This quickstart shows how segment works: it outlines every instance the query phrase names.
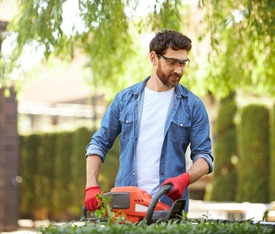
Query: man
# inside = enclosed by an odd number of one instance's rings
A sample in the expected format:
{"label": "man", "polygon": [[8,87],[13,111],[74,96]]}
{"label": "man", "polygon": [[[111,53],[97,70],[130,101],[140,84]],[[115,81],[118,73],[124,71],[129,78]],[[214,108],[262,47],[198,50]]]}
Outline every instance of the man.
{"label": "man", "polygon": [[[87,162],[86,171],[87,178],[85,204],[88,209],[92,211],[98,208],[96,194],[102,193],[98,181],[98,177],[101,165],[105,160],[107,152],[112,146],[116,138],[120,133],[120,165],[116,179],[115,186],[137,186],[154,196],[159,187],[169,183],[173,185],[173,190],[160,200],[171,206],[172,202],[180,198],[186,199],[187,204],[184,211],[188,211],[188,191],[187,186],[213,170],[213,158],[211,154],[211,143],[209,135],[209,122],[207,113],[203,104],[196,96],[179,83],[189,60],[187,56],[191,48],[191,40],[177,31],[166,30],[157,34],[150,43],[150,60],[152,64],[152,74],[141,82],[119,92],[105,113],[100,128],[93,136],[86,150],[86,158]],[[186,148],[190,145],[192,163],[190,170],[186,171],[185,156]]]}

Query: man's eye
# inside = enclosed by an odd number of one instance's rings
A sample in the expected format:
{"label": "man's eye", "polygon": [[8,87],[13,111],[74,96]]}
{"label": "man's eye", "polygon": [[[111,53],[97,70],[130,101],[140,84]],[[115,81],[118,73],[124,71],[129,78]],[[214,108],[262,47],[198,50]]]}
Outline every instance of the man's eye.
{"label": "man's eye", "polygon": [[185,62],[179,64],[183,67],[185,67],[187,63]]}
{"label": "man's eye", "polygon": [[169,65],[173,65],[173,66],[177,64],[177,61],[171,60],[169,60],[168,63]]}

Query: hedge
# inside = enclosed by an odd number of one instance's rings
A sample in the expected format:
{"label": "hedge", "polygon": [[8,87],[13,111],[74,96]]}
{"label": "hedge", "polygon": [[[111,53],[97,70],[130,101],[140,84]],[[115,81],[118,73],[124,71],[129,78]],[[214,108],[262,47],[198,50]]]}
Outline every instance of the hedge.
{"label": "hedge", "polygon": [[[86,172],[85,149],[93,133],[88,128],[81,128],[73,132],[48,133],[20,136],[20,175],[22,179],[20,186],[20,218],[60,220],[70,220],[79,218],[85,194]],[[269,115],[269,111],[266,106],[258,105],[250,105],[243,108],[241,115],[241,121],[238,127],[238,139],[237,146],[238,163],[236,169],[232,163],[232,156],[236,154],[236,127],[233,122],[236,106],[232,97],[222,101],[219,111],[219,115],[215,127],[214,153],[215,161],[213,186],[211,200],[220,201],[243,201],[267,203],[275,199],[275,123],[275,105],[273,109],[273,114]],[[119,164],[119,140],[117,140],[108,154],[106,161],[103,165],[99,177],[99,182],[103,192],[108,192],[113,186]]]}
{"label": "hedge", "polygon": [[22,218],[33,217],[37,207],[37,198],[36,194],[37,190],[35,188],[35,179],[38,173],[37,168],[37,164],[38,164],[36,155],[38,155],[39,143],[39,135],[35,134],[28,136],[24,137],[20,137],[20,166],[19,168],[22,179],[22,183],[20,185],[20,209],[22,216]]}
{"label": "hedge", "polygon": [[237,109],[236,103],[234,98],[235,94],[232,94],[222,100],[221,100],[217,119],[214,126],[214,152],[215,162],[210,200],[215,201],[234,201],[236,192],[236,170],[235,166],[232,162],[232,158],[237,156],[237,152],[236,129],[234,121],[234,117],[236,113]]}
{"label": "hedge", "polygon": [[269,176],[270,180],[269,186],[270,190],[269,197],[270,201],[275,201],[275,105],[273,105],[273,106],[270,117],[270,136],[271,134],[270,141],[270,178]]}
{"label": "hedge", "polygon": [[261,203],[269,203],[269,176],[270,172],[269,151],[269,111],[266,106],[262,105],[251,104],[243,108],[241,115],[241,121],[238,134],[239,138],[238,149],[239,153],[238,170],[238,182],[237,201],[242,202],[247,201]]}
{"label": "hedge", "polygon": [[[50,133],[42,134],[33,134],[25,136],[20,136],[20,175],[22,179],[20,186],[20,218],[40,219],[61,220],[66,220],[79,218],[84,201],[86,178],[86,170],[85,149],[91,138],[92,132],[85,128],[81,128],[73,132]],[[108,158],[102,167],[99,180],[101,186],[103,191],[109,191],[113,185],[118,166],[119,148],[117,141],[108,154]]]}
{"label": "hedge", "polygon": [[137,225],[129,224],[124,225],[118,224],[94,223],[88,223],[84,225],[80,226],[77,224],[72,223],[60,225],[55,225],[53,224],[46,227],[42,227],[39,231],[43,234],[64,234],[62,233],[71,234],[86,234],[90,233],[111,234],[125,233],[134,234],[146,233],[151,234],[155,233],[157,234],[161,233],[166,234],[166,233],[173,234],[204,234],[217,233],[252,234],[270,234],[275,232],[274,226],[266,226],[259,223],[252,223],[249,221],[239,222],[237,221],[227,222],[215,220],[211,221],[202,219],[194,221],[190,220],[183,220],[179,222],[156,223],[149,225],[147,225],[143,222],[136,224]]}

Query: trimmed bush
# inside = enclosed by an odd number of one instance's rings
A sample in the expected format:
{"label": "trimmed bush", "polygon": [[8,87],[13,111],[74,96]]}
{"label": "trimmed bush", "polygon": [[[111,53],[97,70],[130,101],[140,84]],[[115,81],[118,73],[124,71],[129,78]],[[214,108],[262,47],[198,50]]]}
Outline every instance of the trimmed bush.
{"label": "trimmed bush", "polygon": [[37,189],[35,183],[37,176],[37,169],[38,159],[37,157],[39,149],[40,140],[39,135],[35,134],[28,136],[24,137],[20,137],[20,165],[19,172],[22,178],[22,182],[20,185],[20,213],[22,218],[31,218],[36,215],[37,210],[39,209],[39,205],[36,199],[36,195]]}
{"label": "trimmed bush", "polygon": [[242,222],[234,221],[229,222],[219,221],[209,221],[201,219],[194,222],[193,220],[188,221],[184,220],[178,223],[174,222],[162,223],[155,223],[147,226],[144,222],[142,222],[136,225],[130,225],[132,224],[125,225],[102,223],[87,223],[86,225],[80,226],[75,225],[72,223],[59,226],[54,224],[47,227],[40,228],[40,232],[43,234],[62,234],[64,233],[69,234],[82,233],[80,234],[91,233],[109,234],[128,233],[135,234],[146,233],[151,234],[155,233],[157,234],[161,233],[178,234],[198,234],[221,233],[228,233],[241,234],[245,233],[262,234],[270,234],[274,233],[274,226],[265,226],[258,223],[254,224],[249,221]]}
{"label": "trimmed bush", "polygon": [[275,105],[273,105],[273,108],[271,112],[270,125],[270,136],[271,134],[270,141],[270,177],[269,189],[270,187],[269,200],[271,201],[275,201]]}
{"label": "trimmed bush", "polygon": [[90,140],[92,135],[91,131],[83,127],[76,130],[73,135],[72,140],[72,148],[71,159],[70,161],[72,166],[71,169],[71,181],[69,186],[70,200],[69,213],[75,217],[79,217],[79,209],[83,206],[84,202],[85,191],[86,181],[86,162],[85,155],[86,151],[85,150],[87,145]]}
{"label": "trimmed bush", "polygon": [[36,164],[37,169],[35,177],[35,198],[37,205],[36,213],[35,216],[41,219],[45,219],[51,216],[52,211],[54,207],[53,200],[53,190],[55,178],[55,174],[53,168],[53,163],[56,156],[56,152],[55,154],[56,148],[55,146],[56,142],[56,134],[43,134],[38,136],[40,137],[39,143],[39,148],[37,156],[37,166]]}
{"label": "trimmed bush", "polygon": [[[84,203],[86,176],[86,168],[85,149],[90,140],[93,133],[86,128],[80,128],[73,132],[50,133],[44,134],[33,134],[25,136],[20,136],[20,174],[22,178],[22,182],[20,185],[20,218],[37,219],[47,219],[59,221],[78,219],[81,213],[81,209]],[[119,140],[117,140],[108,154],[106,162],[102,165],[102,169],[99,176],[99,182],[101,187],[104,192],[108,192],[113,187],[119,163]]]}
{"label": "trimmed bush", "polygon": [[44,170],[40,172],[43,176],[41,180],[43,187],[42,192],[38,199],[42,199],[43,201],[42,206],[43,204],[43,208],[45,211],[45,216],[46,216],[51,219],[54,215],[54,202],[53,198],[54,196],[54,192],[55,178],[56,180],[55,174],[53,168],[54,167],[53,163],[56,157],[56,145],[58,134],[54,133],[48,134],[50,133],[41,135],[42,140],[41,145],[41,157],[42,161],[40,162],[44,164]]}
{"label": "trimmed bush", "polygon": [[55,178],[54,183],[52,200],[53,200],[54,215],[55,215],[54,219],[60,219],[70,217],[69,210],[70,202],[70,184],[72,180],[71,172],[72,166],[71,162],[72,150],[72,138],[73,134],[70,132],[63,132],[58,134],[56,141],[56,145],[55,156],[54,160],[52,163],[53,167],[51,173],[54,173]]}
{"label": "trimmed bush", "polygon": [[226,98],[221,101],[218,114],[214,129],[215,138],[214,145],[214,152],[215,162],[212,187],[211,191],[210,200],[215,201],[235,201],[236,185],[236,169],[232,162],[232,157],[236,157],[237,150],[236,133],[236,128],[234,122],[234,117],[236,113],[237,109],[236,103],[233,94]]}
{"label": "trimmed bush", "polygon": [[262,105],[251,104],[243,108],[241,115],[241,121],[239,127],[239,147],[238,149],[239,153],[238,174],[238,184],[237,201],[242,202],[246,201],[249,202],[269,203],[269,177],[270,173],[269,166],[270,161],[269,160],[269,111],[267,107]]}

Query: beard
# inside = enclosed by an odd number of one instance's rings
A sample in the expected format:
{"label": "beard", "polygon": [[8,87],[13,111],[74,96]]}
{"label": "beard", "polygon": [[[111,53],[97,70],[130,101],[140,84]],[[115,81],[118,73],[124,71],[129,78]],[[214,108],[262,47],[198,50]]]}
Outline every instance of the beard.
{"label": "beard", "polygon": [[170,88],[176,87],[179,83],[182,76],[182,74],[178,74],[178,73],[172,71],[170,72],[164,72],[162,68],[160,63],[157,65],[159,65],[156,71],[156,73],[159,79],[163,84],[164,85]]}

